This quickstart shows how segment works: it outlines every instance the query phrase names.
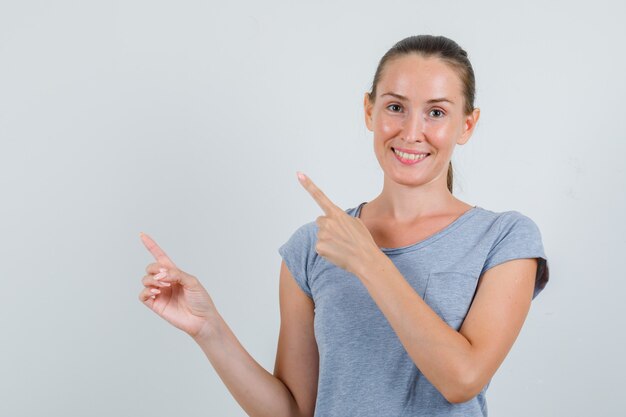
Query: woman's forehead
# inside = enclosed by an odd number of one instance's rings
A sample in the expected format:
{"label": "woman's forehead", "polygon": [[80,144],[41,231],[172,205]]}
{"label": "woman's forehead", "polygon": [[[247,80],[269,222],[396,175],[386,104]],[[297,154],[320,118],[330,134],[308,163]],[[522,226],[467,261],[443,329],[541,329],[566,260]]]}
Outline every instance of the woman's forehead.
{"label": "woman's forehead", "polygon": [[446,97],[457,103],[462,94],[462,82],[456,71],[441,59],[434,57],[425,58],[414,53],[391,60],[386,64],[377,88],[377,94],[381,96],[386,93],[391,92],[404,96],[410,99],[429,99],[435,97]]}

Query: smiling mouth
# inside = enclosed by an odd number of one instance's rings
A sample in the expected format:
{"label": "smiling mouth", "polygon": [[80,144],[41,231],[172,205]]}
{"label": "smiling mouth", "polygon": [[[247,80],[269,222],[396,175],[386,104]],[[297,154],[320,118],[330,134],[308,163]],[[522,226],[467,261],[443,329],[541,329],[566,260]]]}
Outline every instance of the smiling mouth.
{"label": "smiling mouth", "polygon": [[403,152],[396,149],[392,147],[391,149],[397,157],[404,161],[411,162],[415,162],[420,161],[424,159],[431,154],[429,153],[422,153],[416,154]]}

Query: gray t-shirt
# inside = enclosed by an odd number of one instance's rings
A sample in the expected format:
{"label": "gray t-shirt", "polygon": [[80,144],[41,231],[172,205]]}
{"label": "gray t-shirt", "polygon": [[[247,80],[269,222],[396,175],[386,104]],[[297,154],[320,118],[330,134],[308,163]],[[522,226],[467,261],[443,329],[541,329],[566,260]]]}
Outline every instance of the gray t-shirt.
{"label": "gray t-shirt", "polygon": [[[301,289],[315,302],[314,330],[319,352],[319,377],[315,417],[394,417],[407,416],[484,417],[488,415],[485,395],[489,382],[478,395],[466,402],[457,404],[448,402],[417,368],[386,319],[361,282],[356,276],[334,265],[316,252],[317,224],[313,221],[299,227],[278,250]],[[516,211],[496,212],[474,206],[442,230],[419,242],[398,248],[381,248],[424,301],[450,326],[458,332],[472,303],[479,277],[488,269],[509,260],[520,258],[540,258],[533,298],[543,289],[550,276],[539,229],[531,219]],[[358,207],[345,210],[351,216],[359,217],[362,202]]]}

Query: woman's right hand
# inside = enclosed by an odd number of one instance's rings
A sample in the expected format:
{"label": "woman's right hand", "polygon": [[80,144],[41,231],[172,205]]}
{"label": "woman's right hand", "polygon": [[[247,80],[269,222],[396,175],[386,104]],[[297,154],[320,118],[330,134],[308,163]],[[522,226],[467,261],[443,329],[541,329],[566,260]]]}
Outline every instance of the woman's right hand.
{"label": "woman's right hand", "polygon": [[218,314],[211,298],[197,278],[184,272],[178,268],[152,238],[142,233],[141,238],[146,248],[150,251],[157,261],[148,265],[146,269],[147,275],[143,277],[142,283],[145,287],[138,296],[141,302],[170,323],[195,338],[201,333],[210,333],[213,321]]}

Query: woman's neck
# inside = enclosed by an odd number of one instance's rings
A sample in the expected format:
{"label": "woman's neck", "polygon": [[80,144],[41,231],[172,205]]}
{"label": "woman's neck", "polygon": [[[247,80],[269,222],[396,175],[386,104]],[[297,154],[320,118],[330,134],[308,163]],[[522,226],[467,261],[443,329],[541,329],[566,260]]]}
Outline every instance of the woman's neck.
{"label": "woman's neck", "polygon": [[425,218],[459,214],[473,207],[453,196],[445,185],[434,182],[417,187],[413,187],[386,180],[382,192],[374,199],[365,205],[368,217],[388,220],[398,224],[414,223]]}

